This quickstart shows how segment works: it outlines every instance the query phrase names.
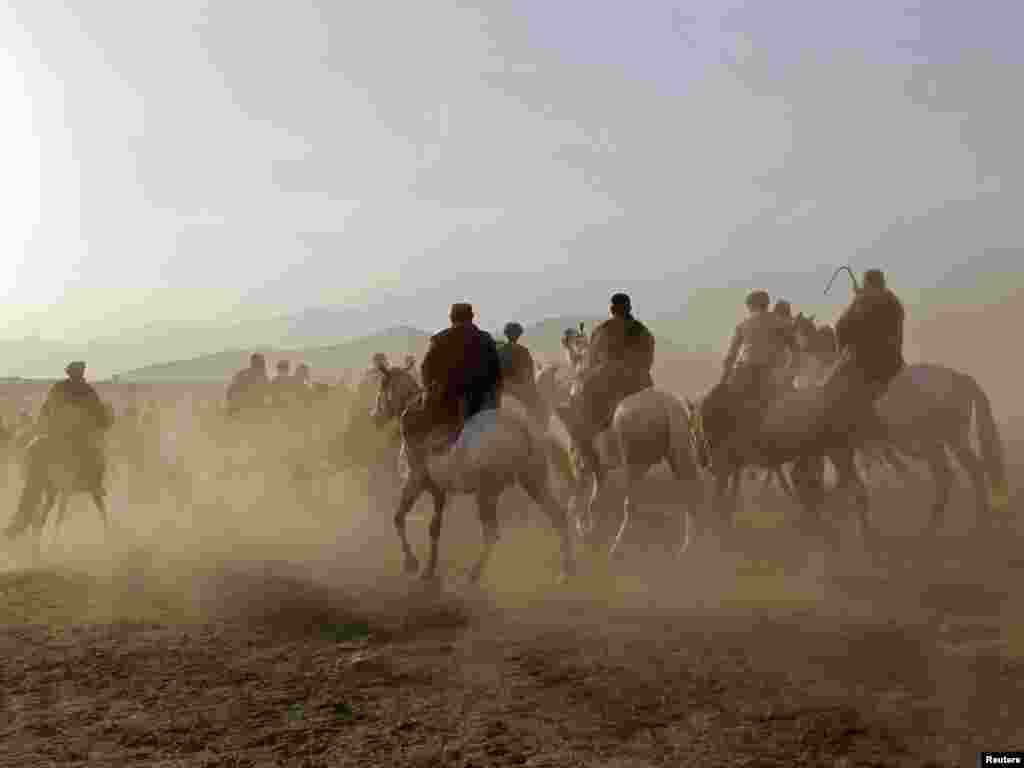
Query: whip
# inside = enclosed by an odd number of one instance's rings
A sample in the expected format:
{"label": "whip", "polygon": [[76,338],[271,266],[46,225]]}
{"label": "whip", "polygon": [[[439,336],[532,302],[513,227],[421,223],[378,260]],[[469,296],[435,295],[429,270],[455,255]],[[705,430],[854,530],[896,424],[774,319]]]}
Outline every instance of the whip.
{"label": "whip", "polygon": [[845,270],[849,274],[855,292],[859,294],[860,288],[857,279],[851,268],[847,265],[842,265],[835,270],[824,291],[824,294],[827,295],[835,280],[839,273]]}

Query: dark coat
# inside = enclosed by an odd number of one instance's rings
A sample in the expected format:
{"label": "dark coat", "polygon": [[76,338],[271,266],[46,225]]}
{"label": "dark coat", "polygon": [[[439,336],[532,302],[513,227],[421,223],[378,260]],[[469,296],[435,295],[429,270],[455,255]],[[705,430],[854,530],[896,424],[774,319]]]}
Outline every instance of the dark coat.
{"label": "dark coat", "polygon": [[[634,392],[654,385],[650,373],[653,367],[655,341],[653,336],[643,323],[628,315],[612,317],[602,323],[593,331],[588,348],[586,366],[588,377],[599,376],[601,371],[622,371],[615,377],[624,379],[626,387]],[[624,397],[633,392],[624,392]]]}
{"label": "dark coat", "polygon": [[905,313],[901,302],[891,291],[887,290],[879,294],[859,293],[841,316],[836,326],[837,345],[841,352],[848,351],[851,360],[869,380],[884,382],[895,376],[905,365],[902,352]]}
{"label": "dark coat", "polygon": [[432,336],[428,350],[421,364],[421,380],[431,402],[442,410],[453,422],[470,417],[481,410],[498,407],[502,382],[501,362],[495,342],[491,335],[472,324],[455,325]]}
{"label": "dark coat", "polygon": [[[48,431],[77,434],[81,436],[110,428],[112,421],[110,413],[91,384],[81,379],[69,379],[56,383],[51,387],[41,413],[44,425]],[[62,413],[68,407],[76,408],[79,412],[76,417],[65,419]]]}
{"label": "dark coat", "polygon": [[607,426],[617,406],[624,398],[654,385],[651,373],[654,360],[654,337],[642,323],[629,315],[611,317],[598,326],[592,334],[587,351],[586,367],[582,389],[584,412],[590,428],[598,431]]}
{"label": "dark coat", "polygon": [[503,381],[507,385],[514,383],[521,385],[528,385],[534,381],[535,367],[534,361],[530,352],[526,347],[518,343],[506,343],[498,350],[501,361]]}

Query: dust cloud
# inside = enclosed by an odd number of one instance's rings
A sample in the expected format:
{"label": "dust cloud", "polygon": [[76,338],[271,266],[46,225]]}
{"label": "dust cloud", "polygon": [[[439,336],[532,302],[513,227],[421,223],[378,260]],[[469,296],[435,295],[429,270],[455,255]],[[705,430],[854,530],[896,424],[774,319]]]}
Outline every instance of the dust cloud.
{"label": "dust cloud", "polygon": [[[442,580],[437,590],[402,574],[402,557],[392,522],[399,482],[388,470],[324,472],[321,464],[327,442],[338,435],[350,405],[337,403],[302,422],[234,426],[222,422],[211,404],[174,404],[190,394],[185,387],[164,396],[160,428],[136,444],[119,424],[110,438],[110,532],[106,537],[88,497],[76,496],[55,542],[52,521],[43,534],[43,565],[32,567],[27,539],[6,544],[0,583],[0,623],[11,626],[176,628],[204,638],[210,627],[234,627],[277,647],[316,647],[333,636],[341,655],[353,637],[369,637],[373,648],[434,648],[438,639],[458,656],[451,678],[461,686],[505,686],[505,678],[541,664],[556,688],[567,663],[599,690],[626,685],[666,686],[666,664],[679,663],[676,674],[687,676],[708,659],[745,659],[741,667],[713,667],[727,694],[713,706],[748,715],[772,697],[756,689],[755,680],[784,680],[823,713],[841,706],[857,722],[833,727],[877,737],[882,723],[918,753],[955,764],[981,734],[1008,738],[1016,712],[998,698],[1024,670],[1024,634],[1021,623],[1019,524],[1022,432],[1008,429],[1022,422],[1014,400],[992,398],[1007,450],[1011,503],[1001,535],[978,534],[970,489],[959,479],[939,538],[921,539],[934,491],[925,467],[871,477],[873,519],[886,537],[887,561],[872,562],[858,536],[852,512],[836,501],[828,506],[844,541],[838,553],[794,532],[795,506],[779,491],[748,480],[736,532],[725,541],[711,530],[709,502],[702,507],[698,540],[679,563],[664,552],[678,521],[677,489],[667,472],[655,470],[645,484],[621,559],[610,563],[598,549],[579,549],[579,573],[570,585],[558,587],[558,540],[544,517],[517,488],[506,492],[499,507],[502,536],[481,587],[468,588],[465,576],[482,543],[472,498],[451,498],[441,538]],[[425,495],[409,517],[410,540],[424,562],[432,504]],[[700,394],[701,385],[669,377],[664,366],[657,384],[681,396]],[[12,461],[3,495],[8,510],[16,508],[21,469]],[[610,526],[622,503],[621,491],[615,481],[601,509]],[[675,709],[650,705],[660,728],[671,730]],[[306,467],[306,481],[295,481],[296,466]],[[941,362],[959,359],[949,347]]]}

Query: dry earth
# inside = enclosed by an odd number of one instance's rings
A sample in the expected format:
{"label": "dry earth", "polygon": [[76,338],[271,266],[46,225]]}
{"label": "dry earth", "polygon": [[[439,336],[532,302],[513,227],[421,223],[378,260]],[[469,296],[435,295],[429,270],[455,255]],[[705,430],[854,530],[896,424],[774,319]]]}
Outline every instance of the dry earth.
{"label": "dry earth", "polygon": [[[847,526],[848,550],[827,559],[775,518],[792,508],[776,496],[749,501],[750,517],[730,552],[708,535],[683,563],[671,564],[658,556],[657,525],[638,520],[624,561],[610,566],[586,553],[576,583],[556,589],[557,542],[536,513],[522,521],[523,498],[513,495],[503,501],[504,535],[482,590],[464,588],[462,575],[477,552],[479,533],[470,503],[459,499],[446,519],[441,554],[449,569],[438,592],[402,578],[389,501],[372,504],[352,477],[334,480],[329,510],[309,515],[252,480],[203,488],[184,512],[165,499],[135,501],[124,475],[111,503],[118,529],[104,542],[86,500],[75,499],[71,519],[41,570],[25,569],[24,544],[11,545],[0,581],[0,764],[15,766],[705,766],[973,766],[979,749],[1024,749],[1024,627],[1020,581],[1024,560],[1016,519],[1023,501],[1015,483],[1009,532],[982,540],[968,535],[974,514],[962,479],[942,539],[924,546],[914,538],[926,516],[930,488],[924,481],[888,479],[877,488],[875,516],[894,549],[885,567],[870,565]],[[653,519],[672,508],[663,503],[671,489],[656,480],[651,487]],[[426,548],[426,500],[410,524],[415,544]]]}

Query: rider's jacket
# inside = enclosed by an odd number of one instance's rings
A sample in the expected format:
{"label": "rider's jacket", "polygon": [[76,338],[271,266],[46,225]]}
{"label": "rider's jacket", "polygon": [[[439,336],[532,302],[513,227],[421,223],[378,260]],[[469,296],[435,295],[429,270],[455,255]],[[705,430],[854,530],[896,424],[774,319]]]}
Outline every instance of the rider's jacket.
{"label": "rider's jacket", "polygon": [[878,293],[860,292],[840,317],[836,327],[836,336],[839,350],[847,353],[855,364],[872,380],[885,381],[896,375],[905,366],[902,351],[905,312],[901,302],[891,291],[887,290]]}
{"label": "rider's jacket", "polygon": [[421,366],[421,379],[431,401],[447,405],[453,414],[463,405],[466,419],[486,407],[496,407],[499,401],[502,378],[501,362],[494,339],[491,335],[471,323],[454,325],[432,336]]}
{"label": "rider's jacket", "polygon": [[85,437],[111,427],[111,416],[92,385],[82,379],[67,379],[53,384],[40,412],[40,426],[43,431],[68,437]]}
{"label": "rider's jacket", "polygon": [[736,326],[729,348],[723,363],[725,375],[729,374],[737,362],[750,366],[776,367],[786,360],[786,349],[795,350],[795,342],[792,323],[780,316],[767,311],[762,311],[751,315]]}

